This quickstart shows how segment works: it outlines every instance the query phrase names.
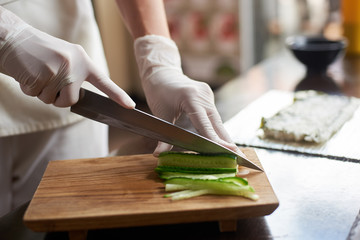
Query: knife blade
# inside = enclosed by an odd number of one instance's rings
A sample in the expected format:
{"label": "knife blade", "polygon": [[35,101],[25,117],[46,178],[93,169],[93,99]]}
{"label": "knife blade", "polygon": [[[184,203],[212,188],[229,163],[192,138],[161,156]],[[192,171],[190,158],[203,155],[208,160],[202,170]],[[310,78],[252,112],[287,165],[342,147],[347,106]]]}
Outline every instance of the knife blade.
{"label": "knife blade", "polygon": [[235,152],[215,142],[200,135],[187,130],[135,108],[136,109],[127,109],[122,107],[111,99],[82,88],[80,91],[80,96],[78,102],[71,107],[71,111],[90,119],[115,127],[126,130],[156,140],[161,141],[188,150],[194,151],[200,153],[212,154],[227,153],[233,154],[237,156],[237,164],[243,166],[261,171],[264,171],[258,166],[252,162],[243,154]]}

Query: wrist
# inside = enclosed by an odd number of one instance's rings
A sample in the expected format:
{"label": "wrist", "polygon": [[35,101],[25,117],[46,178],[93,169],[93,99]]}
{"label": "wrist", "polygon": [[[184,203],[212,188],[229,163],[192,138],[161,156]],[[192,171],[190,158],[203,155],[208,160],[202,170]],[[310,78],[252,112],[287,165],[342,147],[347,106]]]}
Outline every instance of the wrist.
{"label": "wrist", "polygon": [[149,79],[151,76],[159,71],[171,69],[182,73],[181,64],[181,59],[179,51],[175,42],[169,38],[163,36],[155,35],[148,35],[141,37],[137,38],[134,43],[134,48],[136,60],[138,67],[141,80]]}
{"label": "wrist", "polygon": [[6,9],[2,7],[0,7],[0,49],[2,49],[5,44],[6,44],[14,38],[24,30],[25,29],[29,27],[31,27],[27,24],[21,19],[11,12]]}

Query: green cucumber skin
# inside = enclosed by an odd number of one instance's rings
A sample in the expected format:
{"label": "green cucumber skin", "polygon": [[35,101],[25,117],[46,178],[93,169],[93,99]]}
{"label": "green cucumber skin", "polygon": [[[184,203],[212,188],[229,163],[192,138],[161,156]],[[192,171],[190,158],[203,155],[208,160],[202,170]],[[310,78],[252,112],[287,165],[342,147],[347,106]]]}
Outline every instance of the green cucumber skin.
{"label": "green cucumber skin", "polygon": [[248,182],[247,179],[239,177],[227,177],[219,179],[221,181],[230,182],[244,186],[248,186]]}
{"label": "green cucumber skin", "polygon": [[237,168],[237,160],[236,162],[237,157],[235,155],[227,154],[208,155],[200,154],[189,153],[175,152],[164,152],[159,154],[158,161],[158,165],[161,166],[187,167],[200,168]]}
{"label": "green cucumber skin", "polygon": [[233,158],[235,160],[237,159],[236,155],[224,153],[219,154],[215,154],[193,153],[184,152],[170,151],[164,151],[166,152],[161,152],[159,155],[159,157],[169,155],[175,155],[192,156],[199,156],[197,155],[208,157],[216,157],[220,156],[224,157]]}
{"label": "green cucumber skin", "polygon": [[225,173],[207,174],[189,173],[170,172],[162,172],[158,174],[161,179],[169,179],[179,177],[183,177],[195,179],[208,179],[231,178],[236,176],[236,173]]}
{"label": "green cucumber skin", "polygon": [[237,169],[235,168],[202,168],[186,167],[166,166],[157,166],[155,169],[156,172],[160,174],[163,172],[174,172],[183,173],[202,174],[211,174],[230,173],[236,173]]}

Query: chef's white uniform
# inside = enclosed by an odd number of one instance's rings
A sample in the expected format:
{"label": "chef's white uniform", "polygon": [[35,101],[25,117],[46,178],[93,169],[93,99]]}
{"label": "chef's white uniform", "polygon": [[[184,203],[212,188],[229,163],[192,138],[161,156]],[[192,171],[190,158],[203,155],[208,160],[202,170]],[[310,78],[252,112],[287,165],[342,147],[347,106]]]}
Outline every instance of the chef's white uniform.
{"label": "chef's white uniform", "polygon": [[[0,74],[0,217],[23,203],[30,200],[42,176],[48,161],[52,160],[71,159],[90,157],[102,157],[108,155],[108,131],[107,126],[93,121],[84,119],[76,114],[71,113],[69,108],[60,108],[45,104],[35,97],[26,96],[21,90],[17,81],[4,74]],[[95,19],[91,1],[87,0],[10,0],[0,1],[1,5],[16,14],[26,22],[34,27],[51,35],[82,46],[95,63],[107,74],[108,71],[98,28]],[[84,83],[84,87],[97,91],[90,84]]]}

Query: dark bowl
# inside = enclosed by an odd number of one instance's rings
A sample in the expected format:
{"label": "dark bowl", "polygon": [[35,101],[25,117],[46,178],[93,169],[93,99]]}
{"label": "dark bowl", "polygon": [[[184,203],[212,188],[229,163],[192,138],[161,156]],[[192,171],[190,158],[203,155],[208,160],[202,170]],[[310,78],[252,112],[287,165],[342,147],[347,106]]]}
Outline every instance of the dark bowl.
{"label": "dark bowl", "polygon": [[341,94],[341,90],[332,78],[327,74],[327,70],[330,64],[334,62],[340,54],[347,47],[347,43],[346,39],[330,40],[323,37],[295,36],[286,39],[286,45],[292,52],[297,59],[299,61],[305,65],[306,69],[306,73],[303,79],[295,86],[295,91],[306,90],[314,90],[321,91],[333,94]]}
{"label": "dark bowl", "polygon": [[346,39],[332,40],[327,39],[323,37],[294,36],[286,39],[286,43],[287,47],[291,50],[295,57],[308,68],[321,71],[322,69],[324,72],[329,65],[335,61],[339,54],[346,48],[347,44]]}

